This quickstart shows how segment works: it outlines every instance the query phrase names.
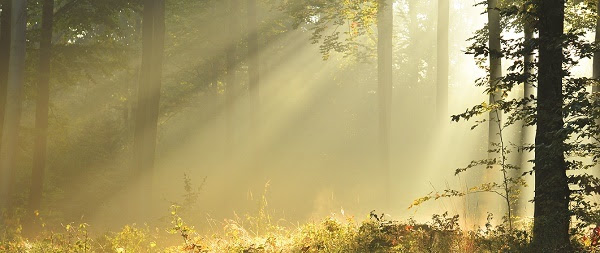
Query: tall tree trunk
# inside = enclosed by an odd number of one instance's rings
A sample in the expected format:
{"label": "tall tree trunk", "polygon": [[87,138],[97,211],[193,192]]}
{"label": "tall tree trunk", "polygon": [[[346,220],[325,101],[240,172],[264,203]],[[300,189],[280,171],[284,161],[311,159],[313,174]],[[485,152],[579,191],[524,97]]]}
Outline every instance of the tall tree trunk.
{"label": "tall tree trunk", "polygon": [[[11,40],[11,27],[12,0],[2,0],[2,11],[0,15],[0,144],[3,134],[3,127],[5,115],[6,102],[7,98],[8,77],[10,56]],[[1,144],[0,147],[1,150]]]}
{"label": "tall tree trunk", "polygon": [[381,167],[383,171],[380,175],[384,175],[383,180],[387,208],[390,208],[390,196],[391,192],[390,185],[390,139],[391,117],[392,88],[393,84],[392,61],[393,19],[393,9],[392,2],[388,0],[379,0],[377,27],[378,27],[378,79],[379,123],[379,147]]}
{"label": "tall tree trunk", "polygon": [[18,149],[18,138],[21,114],[22,90],[24,82],[26,39],[25,37],[27,16],[26,7],[26,0],[13,0],[11,23],[12,27],[10,59],[10,63],[8,76],[7,97],[5,112],[5,117],[0,154],[0,209],[5,208],[10,209],[10,199],[12,196],[12,186],[15,170],[15,162]]}
{"label": "tall tree trunk", "polygon": [[[600,52],[596,51],[595,53],[594,51],[593,62],[593,73],[592,78],[596,79],[600,79]],[[596,43],[600,43],[600,19],[599,17],[596,21],[595,36],[595,41]],[[600,85],[595,85],[591,88],[593,92],[600,92]],[[597,14],[600,15],[600,1],[597,1]]]}
{"label": "tall tree trunk", "polygon": [[163,58],[165,30],[164,25],[164,0],[144,0],[142,32],[142,60],[140,77],[140,81],[138,89],[138,101],[134,139],[134,177],[139,181],[138,196],[141,203],[138,210],[143,217],[149,215],[150,206],[152,194],[152,182],[155,160],[161,83],[162,75],[162,64]]}
{"label": "tall tree trunk", "polygon": [[[592,78],[596,80],[596,82],[600,82],[600,51],[595,51],[593,57],[593,71]],[[595,41],[596,43],[600,43],[600,19],[599,17],[596,21],[595,36]],[[595,83],[592,87],[592,92],[598,94],[600,91],[600,83]],[[600,15],[600,1],[597,1],[597,15]],[[600,164],[596,166],[596,171],[600,171]],[[596,122],[597,125],[600,125],[600,120],[599,118]],[[600,142],[598,142],[597,145],[600,145]]]}
{"label": "tall tree trunk", "polygon": [[[501,32],[500,21],[500,15],[497,6],[498,0],[488,0],[488,27],[489,31],[490,67],[490,87],[498,87],[501,83],[502,74],[501,53],[501,47],[500,36]],[[497,148],[494,144],[499,144],[500,134],[499,122],[501,122],[501,118],[500,111],[492,110],[489,114],[489,119],[488,123],[489,127],[488,144],[488,150],[492,150]],[[501,99],[501,92],[499,88],[495,88],[497,89],[490,94],[489,101],[490,104],[494,104]],[[490,153],[490,158],[498,157],[495,153]]]}
{"label": "tall tree trunk", "polygon": [[165,33],[165,0],[155,0],[156,4],[154,14],[154,30],[153,37],[154,43],[152,65],[152,77],[150,91],[150,98],[148,108],[148,118],[147,124],[150,130],[148,141],[149,149],[148,156],[152,157],[151,162],[148,166],[150,168],[154,166],[154,161],[157,142],[158,123],[160,104],[160,97],[162,82],[162,73],[164,53]]}
{"label": "tall tree trunk", "polygon": [[[494,104],[501,99],[501,92],[500,88],[495,88],[501,85],[502,71],[501,43],[500,40],[501,33],[500,20],[500,15],[497,8],[498,0],[488,0],[488,31],[489,33],[488,44],[490,52],[489,57],[489,79],[490,85],[494,90],[489,93],[489,103],[490,105]],[[493,110],[488,113],[488,151],[499,149],[498,145],[500,142],[501,111]],[[486,213],[491,206],[484,198],[477,198],[480,206],[479,219],[485,219]],[[483,180],[487,182],[496,180],[494,171],[486,171]],[[498,153],[494,152],[488,152],[488,159],[499,159]]]}
{"label": "tall tree trunk", "polygon": [[407,71],[403,71],[407,74],[402,78],[406,83],[403,85],[411,88],[412,92],[418,92],[419,95],[423,94],[423,87],[419,87],[419,73],[421,70],[419,62],[421,60],[420,56],[424,54],[422,54],[421,44],[419,40],[424,35],[419,28],[420,23],[418,17],[418,9],[420,0],[407,0],[408,10],[406,23],[408,21],[408,36],[410,40],[407,50],[407,60],[410,64],[406,65]]}
{"label": "tall tree trunk", "polygon": [[535,162],[535,174],[534,223],[532,247],[539,252],[572,252],[569,237],[569,225],[570,221],[569,202],[570,197],[566,171],[566,166],[564,150],[564,142],[566,138],[561,132],[563,125],[562,107],[563,103],[562,84],[563,72],[562,65],[564,58],[561,40],[563,35],[564,23],[564,0],[537,0],[539,20],[539,44],[537,122]]}
{"label": "tall tree trunk", "polygon": [[[533,50],[527,50],[523,56],[523,62],[524,66],[523,70],[523,74],[527,79],[523,84],[523,99],[530,99],[534,94],[534,88],[532,84],[529,80],[533,73],[532,69],[533,59]],[[530,160],[530,152],[524,148],[515,154],[516,158],[515,164],[521,168],[512,172],[512,177],[520,177],[524,171],[530,171],[528,160]],[[527,48],[533,48],[529,46],[533,40],[534,31],[533,22],[533,17],[527,14],[523,19],[523,28],[524,42]],[[520,136],[516,143],[517,147],[524,147],[528,144],[533,142],[532,137],[532,128],[525,125],[526,121],[521,121],[519,126],[520,128]],[[524,208],[528,201],[523,194],[525,188],[520,187],[521,193],[514,207],[516,215],[522,217],[526,214]],[[531,107],[533,103],[528,103],[525,107]]]}
{"label": "tall tree trunk", "polygon": [[232,153],[233,143],[233,124],[234,104],[236,95],[237,83],[236,69],[237,63],[237,33],[239,25],[238,18],[239,0],[229,0],[229,39],[228,43],[230,43],[227,48],[227,75],[226,86],[226,117],[226,155],[228,156]]}
{"label": "tall tree trunk", "polygon": [[250,97],[251,123],[251,132],[254,137],[260,129],[258,128],[259,121],[260,102],[259,83],[259,66],[260,62],[259,57],[259,47],[258,36],[259,32],[257,20],[257,5],[256,0],[247,0],[247,4],[248,48],[248,65],[249,85],[248,83]]}
{"label": "tall tree trunk", "polygon": [[[489,95],[489,105],[494,104],[501,99],[500,95],[502,91],[498,88],[494,88],[501,85],[502,72],[501,55],[501,44],[500,40],[501,32],[499,11],[497,8],[498,0],[487,0],[488,10],[488,31],[489,33],[488,44],[490,52],[489,57],[489,85],[493,89]],[[488,151],[494,151],[499,150],[500,137],[501,111],[493,110],[488,113]],[[487,216],[487,212],[495,206],[494,201],[484,197],[477,197],[477,203],[476,220],[485,222]],[[497,170],[502,169],[495,166],[495,170],[487,170],[483,171],[482,182],[495,182],[499,179]],[[498,152],[488,152],[488,159],[500,159]]]}
{"label": "tall tree trunk", "polygon": [[44,175],[46,165],[47,147],[48,120],[49,102],[49,89],[51,65],[51,56],[53,28],[54,0],[44,0],[42,12],[42,31],[40,43],[40,51],[38,71],[38,86],[36,110],[36,131],[35,146],[33,158],[32,178],[29,202],[29,209],[31,213],[40,209],[40,205],[42,198]]}
{"label": "tall tree trunk", "polygon": [[437,119],[440,124],[444,124],[449,120],[448,115],[448,90],[449,68],[449,54],[448,50],[449,46],[449,0],[438,0],[438,12],[437,35],[437,94],[436,105]]}
{"label": "tall tree trunk", "polygon": [[132,202],[133,217],[141,214],[145,208],[141,206],[149,201],[145,177],[146,173],[152,173],[148,170],[154,169],[148,167],[147,156],[147,149],[146,145],[148,136],[150,131],[147,125],[147,114],[150,97],[150,91],[152,79],[152,60],[154,46],[153,45],[153,35],[154,31],[153,20],[154,16],[155,0],[144,0],[144,4],[142,16],[142,58],[140,70],[137,98],[138,103],[136,108],[134,137],[133,160],[133,176],[134,180],[138,180],[138,185],[135,193],[133,197],[136,201]]}

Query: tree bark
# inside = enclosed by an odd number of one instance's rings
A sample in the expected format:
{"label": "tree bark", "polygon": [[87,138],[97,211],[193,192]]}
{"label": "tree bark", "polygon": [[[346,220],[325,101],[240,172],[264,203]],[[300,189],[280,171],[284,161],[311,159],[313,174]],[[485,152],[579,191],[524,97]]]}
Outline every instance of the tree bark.
{"label": "tree bark", "polygon": [[[595,51],[593,57],[593,73],[592,78],[596,79],[600,79],[600,51]],[[600,43],[600,19],[599,17],[596,21],[595,36],[595,41],[596,43]],[[594,85],[592,88],[593,92],[600,92],[600,85]],[[600,1],[597,1],[597,13],[600,14]]]}
{"label": "tree bark", "polygon": [[565,150],[564,142],[567,137],[562,133],[563,125],[562,104],[563,106],[562,80],[564,73],[562,66],[564,58],[561,42],[564,28],[564,0],[544,0],[537,2],[537,12],[539,16],[539,33],[540,39],[539,43],[537,125],[535,159],[536,163],[534,169],[535,173],[534,224],[532,246],[537,252],[572,252],[569,237],[569,224],[570,220],[569,203],[570,196],[566,173]]}
{"label": "tree bark", "polygon": [[437,95],[436,104],[437,118],[439,125],[445,124],[449,120],[448,115],[448,91],[449,69],[449,9],[449,0],[438,0],[438,12],[437,35]]}
{"label": "tree bark", "polygon": [[260,79],[259,74],[259,66],[260,62],[259,55],[259,49],[258,34],[259,32],[257,20],[257,5],[256,0],[247,0],[247,4],[248,48],[248,69],[249,81],[248,85],[250,98],[251,128],[252,135],[255,137],[259,130],[260,130],[258,126],[259,122],[260,100],[259,83]]}
{"label": "tree bark", "polygon": [[[600,51],[595,51],[593,57],[593,71],[592,78],[596,80],[596,82],[592,87],[592,93],[594,93],[598,94],[600,91],[600,78]],[[595,41],[596,43],[600,43],[600,19],[599,17],[596,21],[595,36]],[[597,15],[600,15],[600,1],[597,1]],[[600,171],[600,164],[599,164],[597,165],[596,166],[596,171]],[[600,119],[596,119],[596,125],[600,125]],[[600,141],[595,144],[600,145]]]}
{"label": "tree bark", "polygon": [[26,46],[26,22],[27,17],[26,7],[27,5],[26,0],[13,0],[12,5],[12,13],[11,22],[12,28],[11,33],[11,40],[10,63],[8,76],[7,99],[5,110],[5,117],[0,154],[0,209],[6,208],[10,210],[10,200],[12,197],[12,187],[15,170],[15,162],[18,149],[18,141],[21,113],[22,91],[24,81],[24,77]]}
{"label": "tree bark", "polygon": [[151,205],[152,189],[152,182],[155,160],[157,136],[160,94],[162,74],[162,67],[164,47],[165,26],[164,13],[164,0],[145,0],[144,3],[142,31],[142,60],[138,91],[138,100],[134,138],[134,178],[139,181],[137,196],[140,202],[140,206],[136,208],[141,216],[148,216]]}
{"label": "tree bark", "polygon": [[379,0],[377,27],[378,29],[378,90],[379,112],[379,149],[382,172],[384,182],[383,182],[386,199],[386,204],[389,209],[391,200],[390,197],[391,192],[390,183],[390,139],[391,117],[392,90],[393,84],[392,59],[393,21],[393,9],[392,2],[388,0]]}
{"label": "tree bark", "polygon": [[[514,177],[520,177],[524,171],[530,171],[528,160],[532,159],[531,152],[523,148],[528,144],[533,142],[533,128],[526,126],[526,121],[521,121],[519,126],[520,128],[520,136],[516,143],[517,147],[523,147],[515,155],[516,158],[515,165],[519,166],[519,170],[514,171],[511,176]],[[532,63],[533,65],[533,50],[527,50],[523,56],[523,75],[527,78],[523,85],[523,99],[530,99],[534,94],[534,88],[529,79],[533,74]],[[529,46],[532,42],[534,33],[533,21],[534,17],[527,15],[522,19],[523,27],[524,43],[527,48],[532,48]],[[514,207],[516,215],[522,217],[525,215],[525,208],[524,208],[528,201],[524,195],[525,187],[518,187],[521,191],[519,198],[515,204]],[[533,103],[528,103],[525,107],[532,107]]]}
{"label": "tree bark", "polygon": [[[489,58],[490,64],[490,85],[492,88],[497,87],[501,84],[502,73],[501,54],[501,47],[500,36],[501,32],[500,21],[500,15],[497,9],[498,0],[488,0],[488,18],[489,40],[489,46],[490,54]],[[500,137],[500,130],[499,123],[502,119],[501,118],[500,111],[494,110],[489,113],[488,127],[489,131],[488,140],[488,150],[498,149],[494,145],[499,143]],[[490,93],[489,102],[490,104],[494,104],[501,99],[501,92],[499,88],[497,88]],[[494,158],[498,155],[492,152],[490,153],[490,158]]]}
{"label": "tree bark", "polygon": [[407,70],[403,71],[405,74],[402,79],[404,83],[403,86],[410,87],[413,91],[417,91],[420,96],[423,92],[419,84],[420,74],[421,68],[418,63],[422,59],[419,57],[424,54],[419,38],[423,38],[424,34],[419,28],[420,23],[418,17],[418,5],[421,0],[407,0],[408,10],[407,16],[408,18],[408,37],[411,39],[407,49],[408,53],[406,57],[408,62],[413,63],[406,66]]}
{"label": "tree bark", "polygon": [[[489,87],[490,85],[489,102],[490,105],[496,104],[501,98],[501,91],[499,87],[501,84],[502,72],[501,39],[500,14],[497,8],[498,0],[487,0],[488,12],[488,46],[490,51],[489,58]],[[500,125],[502,120],[501,111],[495,110],[491,110],[488,114],[488,142],[487,140],[488,159],[496,159],[497,162],[501,158],[499,154],[501,151],[499,146],[500,142]],[[475,213],[477,222],[485,223],[489,211],[496,208],[497,204],[488,198],[478,196]],[[495,182],[499,180],[501,167],[498,165],[492,170],[486,170],[479,174],[481,183]]]}
{"label": "tree bark", "polygon": [[227,48],[227,69],[226,92],[225,97],[226,109],[226,143],[225,152],[227,156],[231,155],[233,147],[233,140],[234,130],[233,124],[234,104],[236,95],[237,83],[237,78],[236,74],[237,66],[237,32],[239,27],[238,18],[239,0],[229,0],[229,25],[228,23],[229,31],[229,44]]}
{"label": "tree bark", "polygon": [[[523,94],[524,98],[531,98],[534,94],[534,88],[532,84],[529,79],[533,74],[533,68],[532,64],[534,63],[533,58],[534,60],[533,50],[528,50],[523,57],[524,65],[523,74],[528,78],[524,83],[524,92]],[[528,44],[532,43],[534,35],[534,30],[533,17],[525,17],[524,24],[524,41]],[[526,140],[526,135],[522,139],[523,141]],[[526,131],[521,132],[527,134]]]}
{"label": "tree bark", "polygon": [[44,172],[46,167],[47,147],[48,122],[49,100],[49,92],[52,43],[54,12],[54,0],[44,0],[42,12],[42,27],[40,45],[40,51],[38,71],[38,87],[36,108],[35,145],[33,159],[32,178],[29,202],[29,211],[32,213],[40,208],[43,190]]}
{"label": "tree bark", "polygon": [[2,11],[0,15],[0,144],[2,139],[3,133],[3,127],[5,115],[5,111],[7,98],[8,76],[9,69],[11,41],[11,27],[12,0],[2,0]]}

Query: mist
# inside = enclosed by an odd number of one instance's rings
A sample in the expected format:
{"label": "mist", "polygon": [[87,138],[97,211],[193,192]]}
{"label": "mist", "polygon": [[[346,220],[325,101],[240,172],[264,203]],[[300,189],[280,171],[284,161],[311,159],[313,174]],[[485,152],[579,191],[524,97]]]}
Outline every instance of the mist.
{"label": "mist", "polygon": [[[321,218],[341,210],[361,216],[372,210],[386,213],[397,218],[428,217],[434,212],[468,213],[462,200],[445,200],[414,210],[407,210],[412,201],[437,188],[443,188],[448,185],[466,187],[469,178],[454,177],[454,169],[486,155],[486,133],[480,129],[469,131],[470,123],[450,123],[450,116],[486,99],[482,89],[474,88],[473,81],[485,73],[475,66],[472,57],[463,53],[468,39],[486,18],[478,14],[484,10],[466,3],[456,3],[451,6],[449,55],[450,63],[448,115],[438,122],[435,113],[436,10],[423,2],[404,2],[394,2],[394,55],[390,142],[390,175],[383,178],[378,164],[377,83],[376,40],[365,38],[364,58],[334,52],[324,61],[318,44],[311,43],[309,23],[293,29],[293,20],[273,4],[258,3],[259,30],[267,36],[259,38],[260,103],[258,129],[252,129],[245,51],[241,44],[248,28],[241,24],[237,33],[223,26],[228,19],[226,3],[207,3],[167,2],[165,55],[157,138],[156,160],[152,182],[152,215],[165,215],[171,202],[181,202],[184,194],[184,173],[195,187],[201,187],[195,214],[197,220],[230,218],[236,213],[256,213],[261,195],[266,194],[270,209],[280,218],[292,223]],[[56,177],[63,195],[46,203],[71,219],[89,219],[90,223],[121,225],[132,217],[121,216],[132,198],[135,181],[128,177],[132,116],[135,98],[140,54],[133,52],[117,60],[125,69],[112,69],[107,73],[91,73],[90,80],[80,79],[67,86],[55,83],[51,94],[52,110],[57,117],[50,119],[48,178]],[[235,65],[237,83],[230,133],[227,128],[225,96],[226,82],[225,55],[231,46],[238,46],[240,55]],[[35,102],[25,98],[21,126],[34,126]],[[22,152],[20,181],[26,186],[30,155]],[[386,179],[391,186],[389,207],[382,188]],[[134,25],[127,24],[134,36],[140,36]],[[24,135],[22,145],[31,145]],[[101,152],[93,154],[76,154],[80,152]],[[198,8],[182,9],[190,4]],[[134,24],[140,18],[129,17]],[[55,81],[62,73],[53,73]],[[237,42],[228,41],[231,35]],[[86,62],[90,57],[80,56]]]}
{"label": "mist", "polygon": [[[10,1],[2,1],[2,30],[10,22],[8,77],[0,76],[4,88],[2,141],[0,206],[6,217],[19,216],[26,222],[25,230],[31,229],[32,210],[51,227],[72,222],[90,224],[91,233],[101,234],[133,223],[167,227],[173,207],[200,234],[220,233],[228,220],[252,222],[249,217],[266,217],[277,226],[292,228],[329,217],[367,219],[383,217],[387,220],[426,222],[435,214],[460,215],[459,227],[468,230],[486,225],[488,212],[494,215],[493,224],[501,224],[507,209],[502,193],[473,187],[502,178],[498,165],[456,173],[458,169],[491,156],[489,142],[498,134],[503,145],[512,147],[505,161],[516,163],[524,185],[519,188],[515,220],[531,220],[534,214],[534,179],[531,172],[535,153],[522,147],[535,142],[535,126],[523,127],[518,119],[495,134],[487,111],[474,114],[468,121],[455,117],[480,104],[485,109],[494,93],[478,83],[488,83],[495,56],[474,56],[472,45],[477,43],[477,31],[484,31],[483,39],[494,39],[488,8],[474,1],[448,1],[447,38],[443,38],[439,0],[358,1],[290,1],[276,0],[188,1],[82,1],[51,1],[53,6],[29,0],[24,11]],[[514,18],[502,16],[501,28],[502,48],[523,37],[523,27],[513,24]],[[588,10],[579,10],[580,20],[567,15],[573,27],[583,22],[583,38],[593,41],[592,31],[584,27],[596,14]],[[568,71],[576,76],[592,76],[592,60],[582,58]],[[528,91],[527,80],[506,90],[501,99],[521,99]],[[501,75],[518,71],[511,67],[517,61],[506,53],[499,70]],[[47,96],[46,128],[39,113]],[[438,195],[448,188],[469,194]],[[19,9],[28,15],[26,22],[14,17]],[[46,75],[49,89],[46,93],[40,88]],[[22,80],[10,76],[22,67]],[[500,125],[510,121],[512,116],[502,116]],[[20,66],[18,52],[26,53]],[[16,48],[21,38],[25,49]],[[593,161],[588,155],[580,161]]]}

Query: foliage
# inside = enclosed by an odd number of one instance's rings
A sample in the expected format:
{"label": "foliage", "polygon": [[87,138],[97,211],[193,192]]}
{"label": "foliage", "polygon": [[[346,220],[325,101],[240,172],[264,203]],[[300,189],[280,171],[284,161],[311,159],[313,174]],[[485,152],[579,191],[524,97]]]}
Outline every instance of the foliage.
{"label": "foliage", "polygon": [[[567,7],[565,35],[552,42],[563,48],[565,58],[562,71],[563,81],[563,105],[562,112],[564,124],[560,131],[551,133],[556,140],[560,140],[558,145],[553,145],[549,148],[558,149],[567,156],[568,183],[570,184],[570,210],[575,219],[572,228],[573,240],[577,241],[577,235],[585,234],[588,229],[598,224],[598,204],[592,199],[599,194],[600,180],[587,170],[598,165],[599,150],[597,137],[600,133],[597,123],[600,115],[598,111],[599,105],[598,94],[589,93],[589,87],[597,84],[598,80],[577,76],[572,73],[574,67],[579,65],[582,60],[591,58],[598,49],[596,43],[589,42],[584,35],[594,27],[597,15],[590,14],[595,8],[593,3],[586,1],[568,1]],[[475,32],[471,45],[466,52],[473,55],[480,68],[487,70],[486,61],[491,54],[500,57],[510,64],[500,80],[491,80],[489,74],[476,80],[475,84],[485,88],[485,94],[490,95],[498,91],[502,94],[499,100],[478,104],[468,109],[463,113],[453,116],[453,121],[471,120],[488,113],[502,113],[506,119],[500,124],[500,130],[521,123],[525,126],[534,126],[537,120],[536,115],[537,98],[533,95],[529,97],[517,96],[511,99],[509,95],[519,91],[519,87],[524,84],[536,86],[537,77],[529,73],[535,73],[537,62],[533,62],[530,66],[525,66],[523,59],[525,55],[535,54],[540,45],[539,37],[526,42],[523,38],[509,39],[501,38],[502,48],[499,52],[490,50],[488,46],[487,27]],[[506,192],[500,195],[507,200],[510,213],[510,196],[518,194],[514,189],[521,182],[521,175],[507,178],[506,173],[509,169],[519,171],[518,166],[509,165],[504,162],[505,147],[504,143],[498,143],[499,149],[490,151],[503,154],[500,169],[504,174],[504,183],[491,182],[482,184],[483,188],[470,189],[466,192],[447,190],[442,193],[433,193],[416,201],[415,204],[441,197],[463,196],[472,192],[489,191],[498,193],[496,189],[504,187]],[[537,15],[534,10],[532,1],[504,1],[499,9],[507,28],[520,29],[524,19],[535,19]],[[465,168],[456,171],[460,173],[477,166],[488,168],[498,165],[498,160],[487,160],[474,161]],[[524,144],[516,149],[529,151],[536,150],[533,144]],[[478,120],[473,128],[487,121]],[[535,171],[526,171],[522,175],[531,175]],[[509,226],[512,218],[509,212]],[[523,71],[529,68],[532,72]]]}
{"label": "foliage", "polygon": [[[283,226],[273,218],[268,208],[267,195],[269,184],[267,183],[263,194],[258,203],[257,213],[229,219],[217,225],[222,227],[222,232],[199,234],[196,229],[180,216],[179,211],[185,209],[173,204],[169,211],[170,224],[166,229],[152,228],[147,225],[140,227],[135,224],[123,226],[120,230],[92,236],[87,223],[71,223],[57,227],[48,226],[37,212],[41,232],[35,236],[27,236],[22,233],[22,226],[18,214],[3,216],[3,225],[0,229],[0,252],[114,252],[118,253],[133,252],[519,252],[527,247],[530,233],[526,230],[516,230],[508,233],[504,226],[493,227],[489,221],[485,228],[474,231],[462,231],[459,225],[459,216],[446,213],[433,215],[429,222],[421,223],[411,219],[407,221],[388,220],[386,215],[372,211],[363,221],[357,222],[354,216],[346,215],[342,210],[341,215],[333,215],[322,220],[295,226]],[[191,180],[185,176],[186,196],[193,190]],[[595,247],[589,242],[581,246],[587,249]],[[591,238],[584,234],[580,238]]]}
{"label": "foliage", "polygon": [[272,0],[276,5],[294,19],[293,27],[297,28],[301,27],[311,31],[310,41],[314,44],[319,44],[320,51],[325,61],[330,57],[331,52],[343,53],[347,56],[352,55],[358,56],[358,58],[373,55],[373,46],[372,42],[376,41],[373,27],[376,21],[378,2],[373,0],[365,1],[284,1],[282,4]]}
{"label": "foliage", "polygon": [[135,223],[131,225],[125,225],[121,231],[108,233],[104,238],[100,237],[98,240],[99,248],[102,248],[103,251],[107,251],[111,250],[118,253],[123,252],[152,252],[157,247],[156,238],[157,236],[152,234],[149,227],[147,226],[139,228]]}
{"label": "foliage", "polygon": [[[89,224],[66,224],[61,231],[53,232],[47,231],[41,236],[30,239],[18,234],[9,238],[0,236],[0,252],[114,252],[118,253],[129,252],[524,252],[530,238],[530,233],[526,230],[515,231],[507,236],[505,226],[493,227],[489,221],[485,228],[474,231],[462,231],[458,225],[459,217],[446,214],[434,215],[430,222],[422,223],[411,220],[404,222],[386,220],[384,215],[378,215],[372,211],[364,221],[356,222],[354,216],[329,217],[319,222],[310,222],[301,226],[285,228],[275,224],[268,224],[275,229],[259,235],[248,230],[242,222],[231,220],[223,223],[223,233],[208,235],[199,235],[177,215],[177,206],[171,206],[172,226],[166,231],[183,239],[183,243],[159,237],[159,229],[153,232],[148,226],[140,228],[134,224],[124,226],[120,231],[107,233],[95,238],[89,236],[87,231]],[[589,242],[587,246],[582,244],[582,248],[589,250],[594,249]]]}
{"label": "foliage", "polygon": [[177,234],[184,240],[183,250],[186,251],[196,252],[201,250],[202,246],[196,243],[194,239],[198,236],[195,231],[193,226],[190,226],[185,223],[182,218],[178,215],[177,211],[179,208],[179,206],[173,205],[171,207],[171,221],[172,227],[166,231],[170,234]]}

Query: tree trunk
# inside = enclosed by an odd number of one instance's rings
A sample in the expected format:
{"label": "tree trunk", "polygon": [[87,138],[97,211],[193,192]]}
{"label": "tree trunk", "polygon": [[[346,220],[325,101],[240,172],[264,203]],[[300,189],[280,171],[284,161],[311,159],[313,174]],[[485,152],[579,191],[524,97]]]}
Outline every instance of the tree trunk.
{"label": "tree trunk", "polygon": [[[11,26],[12,0],[2,0],[2,12],[0,15],[0,143],[1,143],[3,132],[3,127],[5,114],[5,110],[7,98],[8,77],[9,67],[10,52],[11,42]],[[1,144],[0,149],[1,151]]]}
{"label": "tree trunk", "polygon": [[[523,75],[528,78],[523,84],[523,99],[530,99],[534,94],[534,88],[529,79],[532,74],[533,54],[532,49],[524,53],[523,60],[524,67],[523,70]],[[515,163],[520,169],[513,172],[511,176],[514,177],[520,177],[524,171],[530,171],[528,160],[530,160],[531,153],[525,149],[521,149],[515,155],[516,159]],[[532,135],[533,128],[525,126],[525,121],[521,121],[519,126],[520,128],[520,136],[516,143],[517,147],[524,147],[528,144],[533,142]],[[522,20],[524,29],[523,33],[524,37],[524,42],[528,48],[532,42],[534,33],[533,20],[534,17],[527,16]],[[524,193],[526,189],[520,186],[521,193],[514,207],[516,215],[522,217],[526,214],[524,208],[528,201],[525,197],[528,197]],[[526,107],[531,107],[533,103],[528,103]]]}
{"label": "tree trunk", "polygon": [[47,147],[48,120],[49,102],[49,90],[52,42],[53,28],[54,0],[44,0],[42,12],[42,31],[40,43],[40,51],[38,71],[38,90],[36,108],[36,115],[35,146],[33,158],[32,178],[29,203],[29,210],[31,213],[40,209],[40,205],[42,198],[44,175],[46,165]]}
{"label": "tree trunk", "polygon": [[[592,78],[596,80],[596,82],[592,87],[592,93],[596,93],[596,94],[600,92],[600,79],[600,51],[595,51],[593,57],[593,71]],[[595,36],[595,41],[596,43],[600,43],[600,19],[599,17],[596,21]],[[600,1],[597,1],[597,15],[600,15]],[[600,171],[600,164],[596,166],[596,171]],[[600,119],[596,120],[596,125],[600,125]],[[600,141],[595,144],[600,145]]]}
{"label": "tree trunk", "polygon": [[390,185],[390,139],[391,117],[392,90],[393,84],[392,61],[393,19],[393,11],[392,2],[388,0],[379,0],[378,17],[377,23],[378,31],[378,84],[379,118],[379,148],[381,167],[383,171],[380,175],[384,175],[383,180],[387,208],[390,208],[390,196],[391,192]]}
{"label": "tree trunk", "polygon": [[449,46],[449,0],[438,0],[438,13],[437,36],[437,94],[436,105],[437,119],[440,125],[444,124],[449,121],[448,114],[448,90],[449,68],[449,54],[448,50]]}
{"label": "tree trunk", "polygon": [[139,181],[139,186],[137,196],[141,203],[137,208],[141,216],[148,216],[151,207],[152,187],[152,182],[155,160],[160,94],[162,74],[162,65],[164,46],[164,38],[165,34],[164,25],[164,0],[144,0],[142,32],[142,60],[140,77],[140,81],[138,89],[138,103],[136,117],[136,123],[134,137],[134,178]]}
{"label": "tree trunk", "polygon": [[227,156],[231,155],[233,147],[233,140],[234,130],[233,124],[234,104],[236,95],[237,81],[236,75],[237,65],[237,33],[239,25],[238,22],[238,18],[239,0],[229,0],[229,25],[228,23],[229,31],[229,44],[227,48],[227,74],[225,99],[226,107],[226,143],[225,152]]}
{"label": "tree trunk", "polygon": [[5,110],[5,118],[1,145],[0,160],[0,209],[5,208],[10,209],[10,199],[12,196],[12,187],[15,171],[15,162],[18,149],[18,139],[21,114],[22,90],[24,82],[24,77],[26,46],[26,13],[26,0],[13,0],[11,21],[12,29],[11,40],[10,63],[8,76],[7,99]]}
{"label": "tree trunk", "polygon": [[[489,104],[492,105],[501,99],[501,91],[498,87],[501,83],[502,74],[501,53],[501,45],[500,38],[501,34],[500,19],[500,15],[497,8],[498,0],[487,0],[488,10],[488,31],[489,33],[488,44],[490,52],[489,57],[489,85],[493,90],[489,94]],[[488,159],[500,159],[499,151],[500,137],[501,111],[491,110],[488,115]],[[478,196],[475,213],[477,222],[485,223],[487,216],[487,212],[491,212],[497,205],[495,201],[485,197]],[[497,182],[500,178],[499,177],[500,166],[495,166],[493,170],[486,170],[481,173],[481,183]]]}
{"label": "tree trunk", "polygon": [[250,97],[251,129],[252,136],[256,136],[259,129],[258,125],[259,121],[260,102],[259,83],[259,66],[260,62],[259,57],[259,49],[258,34],[259,32],[257,20],[257,7],[256,0],[247,0],[247,5],[248,47],[248,68],[249,82],[248,84]]}
{"label": "tree trunk", "polygon": [[[592,78],[596,79],[600,79],[600,52],[596,51],[595,53],[594,51],[593,62],[593,74]],[[600,19],[599,17],[596,21],[595,38],[595,42],[598,43],[600,42]],[[593,92],[600,92],[600,85],[595,85],[591,88]],[[600,1],[597,1],[597,13],[600,14]]]}
{"label": "tree trunk", "polygon": [[569,237],[569,224],[570,220],[569,201],[570,197],[566,172],[566,166],[564,150],[564,143],[566,136],[561,132],[563,125],[562,104],[563,106],[562,81],[564,73],[562,66],[564,58],[560,41],[563,34],[564,24],[564,0],[545,0],[538,1],[539,29],[540,38],[539,45],[537,121],[535,163],[535,174],[534,223],[532,247],[539,252],[572,252]]}
{"label": "tree trunk", "polygon": [[403,72],[407,75],[402,78],[406,82],[404,85],[414,92],[418,92],[419,96],[423,94],[423,87],[418,86],[420,77],[419,73],[421,69],[418,63],[422,59],[419,57],[423,55],[421,43],[418,38],[422,38],[424,35],[419,28],[420,23],[418,17],[418,5],[421,0],[407,0],[408,10],[407,16],[408,16],[408,36],[410,40],[407,50],[407,60],[410,64],[406,66],[407,70]]}
{"label": "tree trunk", "polygon": [[[489,38],[490,60],[490,86],[495,87],[499,86],[501,81],[502,75],[501,52],[501,48],[500,35],[501,31],[500,22],[500,15],[497,9],[498,0],[488,0],[488,20]],[[500,138],[499,134],[500,134],[499,122],[501,122],[501,118],[500,111],[492,110],[489,114],[489,119],[488,123],[489,127],[488,144],[488,150],[492,150],[498,148],[494,145],[499,143]],[[501,91],[498,87],[494,92],[490,93],[489,103],[493,104],[500,100]],[[490,158],[494,158],[498,155],[492,152],[490,154]]]}

